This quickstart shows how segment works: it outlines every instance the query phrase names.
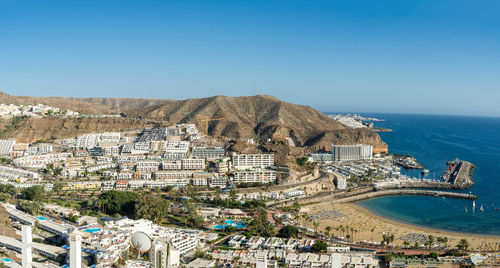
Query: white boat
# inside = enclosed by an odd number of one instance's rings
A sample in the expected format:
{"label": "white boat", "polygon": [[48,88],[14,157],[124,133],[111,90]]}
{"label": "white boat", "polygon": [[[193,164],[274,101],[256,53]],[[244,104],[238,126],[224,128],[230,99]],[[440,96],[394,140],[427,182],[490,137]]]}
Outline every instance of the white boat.
{"label": "white boat", "polygon": [[483,212],[484,212],[483,204],[482,206],[481,204],[480,211]]}
{"label": "white boat", "polygon": [[473,206],[472,204],[474,210],[476,208],[475,199],[473,202]]}

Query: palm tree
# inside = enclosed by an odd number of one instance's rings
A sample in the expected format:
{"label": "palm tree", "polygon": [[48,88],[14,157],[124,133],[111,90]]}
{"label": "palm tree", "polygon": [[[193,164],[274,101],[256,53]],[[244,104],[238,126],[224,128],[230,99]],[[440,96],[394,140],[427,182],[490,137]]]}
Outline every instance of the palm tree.
{"label": "palm tree", "polygon": [[409,248],[410,243],[408,241],[404,241],[403,244],[403,246],[407,248],[408,246]]}
{"label": "palm tree", "polygon": [[465,239],[461,239],[457,245],[456,248],[462,251],[467,251],[469,246],[469,242]]}
{"label": "palm tree", "polygon": [[326,226],[325,231],[326,229],[326,235],[329,236],[330,236],[330,232],[332,229],[332,227],[330,226]]}
{"label": "palm tree", "polygon": [[435,241],[434,237],[433,235],[429,235],[428,237],[429,247],[432,247]]}

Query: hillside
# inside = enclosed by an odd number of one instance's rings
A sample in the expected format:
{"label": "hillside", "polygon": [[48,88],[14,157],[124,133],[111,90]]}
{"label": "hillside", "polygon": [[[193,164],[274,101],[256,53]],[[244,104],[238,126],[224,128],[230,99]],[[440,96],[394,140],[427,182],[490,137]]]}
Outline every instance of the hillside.
{"label": "hillside", "polygon": [[305,146],[316,149],[329,149],[330,143],[351,144],[364,143],[373,144],[378,152],[388,149],[386,145],[377,134],[368,129],[351,129],[340,123],[327,117],[327,116],[311,107],[284,102],[273,97],[265,95],[246,97],[235,97],[217,96],[205,98],[171,101],[161,104],[148,107],[144,109],[127,111],[128,116],[175,122],[188,122],[187,114],[192,112],[191,121],[197,124],[205,132],[206,126],[203,120],[207,118],[222,118],[222,120],[210,121],[208,125],[208,133],[212,135],[234,138],[255,138],[262,141],[270,139],[282,139],[290,136],[297,146]]}
{"label": "hillside", "polygon": [[55,107],[61,108],[61,109],[77,111],[86,114],[111,114],[112,110],[103,105],[98,103],[93,103],[87,102],[82,99],[75,98],[57,97],[40,97],[18,96],[13,96],[0,92],[0,103],[9,104],[22,105],[26,105],[30,104],[35,105],[40,103]]}
{"label": "hillside", "polygon": [[[69,138],[88,133],[94,133],[110,131],[124,131],[140,129],[145,126],[145,122],[126,118],[67,118],[45,117],[43,118],[28,118],[24,119],[18,123],[10,130],[2,133],[2,138],[13,138],[18,142],[34,142],[38,140],[51,140],[63,138]],[[5,126],[9,125],[12,119],[0,119],[0,127],[5,131]]]}
{"label": "hillside", "polygon": [[[122,113],[131,118],[139,118],[163,121],[173,124],[179,122],[188,122],[190,113],[192,123],[196,124],[204,133],[206,129],[205,118],[213,119],[218,118],[222,120],[210,121],[208,125],[208,134],[215,136],[233,138],[252,138],[262,141],[291,138],[297,146],[304,146],[312,150],[329,150],[330,144],[352,144],[365,143],[374,145],[376,152],[386,150],[387,146],[376,133],[368,129],[352,129],[330,118],[311,107],[284,102],[271,96],[264,95],[237,97],[217,96],[205,98],[196,98],[183,100],[117,98],[78,98],[56,97],[18,97],[0,93],[0,102],[4,103],[25,104],[43,103],[64,109],[70,109],[84,113],[101,114],[115,114]],[[30,123],[20,124],[16,130],[11,132],[8,136],[16,135],[21,140],[33,140],[50,137],[59,138],[87,131],[95,131],[102,127],[102,131],[120,130],[120,123],[107,126],[93,119],[88,119],[84,125],[74,124],[70,126],[63,119],[51,118],[51,123],[29,119]],[[136,122],[132,124],[124,124],[124,129],[129,129],[141,125]],[[61,132],[56,128],[61,127]]]}

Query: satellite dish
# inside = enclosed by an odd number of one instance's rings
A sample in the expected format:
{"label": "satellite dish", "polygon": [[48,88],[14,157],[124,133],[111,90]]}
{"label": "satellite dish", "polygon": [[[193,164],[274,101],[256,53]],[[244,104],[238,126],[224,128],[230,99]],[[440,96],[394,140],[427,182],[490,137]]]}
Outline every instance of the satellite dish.
{"label": "satellite dish", "polygon": [[139,231],[134,233],[133,233],[131,237],[131,243],[133,247],[141,253],[145,253],[149,251],[150,250],[152,246],[152,242],[150,238],[146,233]]}

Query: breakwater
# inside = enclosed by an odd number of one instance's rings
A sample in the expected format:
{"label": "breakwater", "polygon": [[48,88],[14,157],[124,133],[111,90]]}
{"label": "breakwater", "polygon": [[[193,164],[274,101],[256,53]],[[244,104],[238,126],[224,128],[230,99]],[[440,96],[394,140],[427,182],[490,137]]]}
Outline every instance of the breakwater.
{"label": "breakwater", "polygon": [[466,199],[473,200],[477,198],[477,196],[471,194],[451,192],[431,190],[409,189],[392,189],[388,190],[383,190],[364,193],[357,195],[340,198],[331,200],[332,202],[337,203],[342,203],[355,202],[372,198],[384,196],[399,195],[411,195],[430,196],[450,198]]}
{"label": "breakwater", "polygon": [[465,161],[455,160],[457,161],[450,162],[450,170],[444,174],[445,181],[449,182],[459,189],[464,189],[468,188],[473,185],[474,182],[472,177],[474,169],[475,169],[475,165],[469,162]]}
{"label": "breakwater", "polygon": [[[387,186],[382,188],[376,188],[367,186],[349,190],[338,190],[331,192],[322,192],[295,200],[272,201],[267,203],[268,207],[287,206],[292,205],[296,200],[300,204],[323,202],[327,202],[344,203],[355,202],[368,199],[385,196],[408,195],[430,196],[450,198],[461,199],[467,199],[472,200],[477,199],[477,195],[438,190],[441,189],[446,190],[455,188],[452,186],[450,187],[448,183],[440,183],[436,182],[433,186],[421,184],[414,184],[413,186],[421,189],[410,188],[408,190],[409,184],[402,187],[391,187]],[[422,189],[423,188],[432,188],[430,189]]]}

